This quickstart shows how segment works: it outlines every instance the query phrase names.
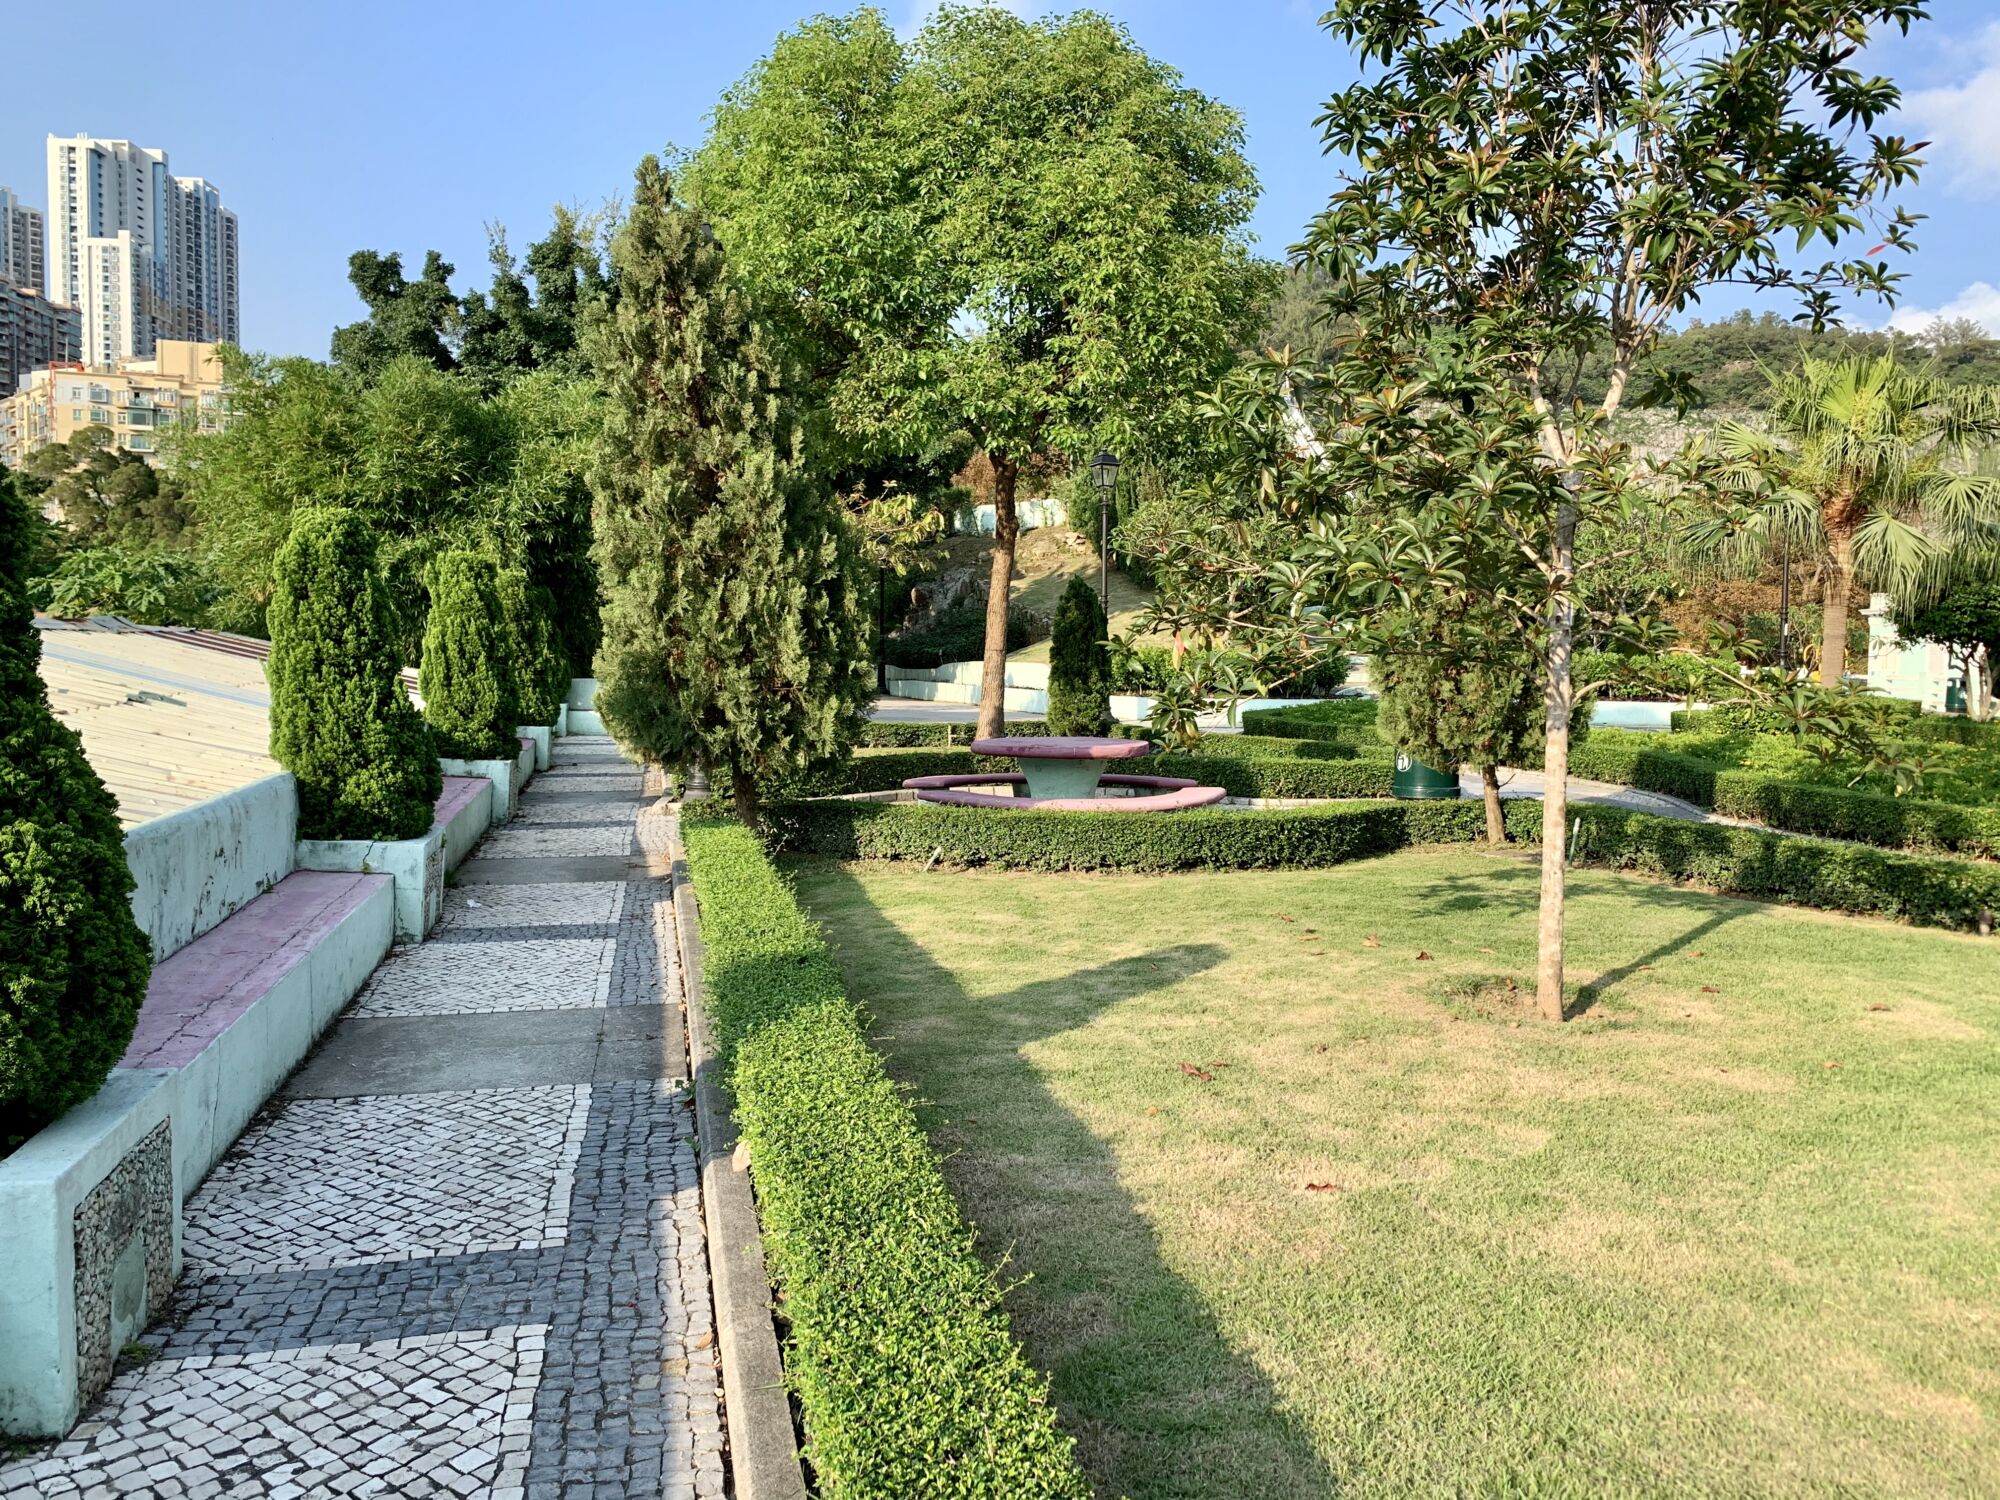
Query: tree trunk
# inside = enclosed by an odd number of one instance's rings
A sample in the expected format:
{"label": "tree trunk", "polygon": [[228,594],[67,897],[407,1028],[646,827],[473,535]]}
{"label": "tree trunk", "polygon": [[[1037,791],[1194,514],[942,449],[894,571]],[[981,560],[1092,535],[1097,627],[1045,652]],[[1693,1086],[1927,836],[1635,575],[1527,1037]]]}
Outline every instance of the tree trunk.
{"label": "tree trunk", "polygon": [[1838,687],[1845,677],[1849,602],[1854,572],[1853,532],[1849,526],[1829,526],[1830,550],[1830,574],[1826,583],[1822,606],[1820,682],[1823,687]]}
{"label": "tree trunk", "polygon": [[1987,648],[1982,646],[1974,649],[1967,657],[1967,693],[1968,717],[1978,721],[1988,721],[1991,715],[1991,669],[1994,665]]}
{"label": "tree trunk", "polygon": [[1495,845],[1507,842],[1507,837],[1496,766],[1480,766],[1482,790],[1485,805],[1486,835],[1488,842]]}
{"label": "tree trunk", "polygon": [[761,809],[754,777],[741,767],[732,764],[731,769],[732,799],[737,818],[753,830],[761,829]]}
{"label": "tree trunk", "polygon": [[1563,594],[1555,608],[1550,634],[1548,682],[1545,697],[1545,757],[1538,946],[1537,997],[1542,1017],[1560,1023],[1565,1017],[1564,968],[1564,911],[1566,875],[1567,776],[1570,716],[1573,703],[1572,655],[1574,631],[1574,607],[1567,596],[1574,577],[1574,551],[1579,509],[1572,500],[1565,500],[1557,510],[1552,561]]}
{"label": "tree trunk", "polygon": [[994,476],[994,499],[996,522],[990,572],[977,735],[983,739],[1003,734],[1005,726],[1006,637],[1012,574],[1018,534],[1016,507],[1017,463],[1010,458],[989,454]]}

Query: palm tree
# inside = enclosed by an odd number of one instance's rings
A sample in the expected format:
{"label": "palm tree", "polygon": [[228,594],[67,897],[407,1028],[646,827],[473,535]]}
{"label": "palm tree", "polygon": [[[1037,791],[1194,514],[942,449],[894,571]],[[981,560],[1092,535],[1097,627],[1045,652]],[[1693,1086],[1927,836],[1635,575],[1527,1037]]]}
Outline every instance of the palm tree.
{"label": "palm tree", "polygon": [[1773,393],[1769,431],[1729,421],[1716,432],[1713,459],[1696,458],[1695,471],[1728,490],[1747,493],[1748,502],[1685,527],[1681,546],[1696,561],[1726,569],[1754,570],[1786,540],[1802,555],[1819,559],[1823,588],[1819,681],[1837,686],[1845,676],[1849,594],[1856,583],[1919,598],[1940,589],[1954,560],[2000,550],[2000,480],[1975,468],[1980,449],[2000,438],[2000,387],[1946,387],[1933,366],[1903,367],[1891,357],[1806,358],[1797,370],[1770,375]]}

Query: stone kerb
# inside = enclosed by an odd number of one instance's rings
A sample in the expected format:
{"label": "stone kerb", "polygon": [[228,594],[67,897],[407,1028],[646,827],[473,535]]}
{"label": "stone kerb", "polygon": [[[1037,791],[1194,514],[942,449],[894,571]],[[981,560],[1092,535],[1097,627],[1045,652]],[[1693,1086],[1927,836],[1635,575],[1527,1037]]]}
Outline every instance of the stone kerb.
{"label": "stone kerb", "polygon": [[551,744],[556,732],[555,725],[528,725],[517,728],[518,736],[532,741],[534,758],[532,770],[538,772],[547,770],[550,764]]}

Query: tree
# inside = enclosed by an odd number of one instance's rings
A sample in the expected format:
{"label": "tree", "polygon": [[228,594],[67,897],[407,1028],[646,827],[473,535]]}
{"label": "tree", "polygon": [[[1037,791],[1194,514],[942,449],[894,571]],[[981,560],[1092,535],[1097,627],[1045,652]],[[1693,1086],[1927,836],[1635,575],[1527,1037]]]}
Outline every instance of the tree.
{"label": "tree", "polygon": [[443,782],[433,736],[404,689],[394,616],[374,559],[374,539],[358,513],[341,507],[300,507],[274,564],[274,587],[268,613],[272,645],[268,666],[272,755],[297,778],[301,838],[393,840],[417,837],[430,828]]}
{"label": "tree", "polygon": [[[1325,23],[1360,52],[1365,76],[1330,100],[1322,116],[1325,144],[1351,167],[1308,233],[1306,250],[1330,275],[1326,312],[1356,329],[1355,356],[1386,371],[1410,345],[1447,329],[1462,339],[1455,391],[1511,427],[1517,412],[1533,422],[1541,460],[1561,484],[1553,509],[1513,511],[1508,520],[1539,573],[1547,644],[1546,765],[1537,999],[1548,1019],[1562,1018],[1567,763],[1579,549],[1596,513],[1624,505],[1630,460],[1604,436],[1667,323],[1721,282],[1797,294],[1813,327],[1833,319],[1842,296],[1892,297],[1897,278],[1878,255],[1842,243],[1873,224],[1877,250],[1910,249],[1912,217],[1877,203],[1916,175],[1916,147],[1872,128],[1898,104],[1896,87],[1850,65],[1876,27],[1905,28],[1925,12],[1906,0],[1794,0],[1789,3],[1601,5],[1589,0],[1337,0]],[[1605,350],[1605,394],[1588,406],[1576,397],[1583,357]],[[1673,398],[1675,383],[1653,371],[1643,398]],[[1800,260],[1816,240],[1828,246],[1825,260]]]}
{"label": "tree", "polygon": [[605,595],[597,706],[622,745],[656,763],[726,769],[740,816],[756,821],[759,783],[848,749],[872,681],[865,658],[868,606],[855,540],[824,487],[804,465],[776,357],[750,315],[748,300],[731,279],[721,244],[693,211],[675,202],[669,176],[650,155],[637,170],[632,208],[611,249],[618,301],[594,317],[586,341],[606,393],[604,421],[591,471],[595,557]]}
{"label": "tree", "polygon": [[533,584],[524,568],[500,568],[496,578],[497,596],[507,628],[507,646],[517,690],[519,722],[524,725],[553,725],[567,691],[571,673],[561,652],[551,617],[553,602],[547,591]]}
{"label": "tree", "polygon": [[51,508],[71,534],[83,542],[138,547],[178,544],[192,519],[173,478],[163,476],[141,455],[116,449],[111,428],[95,425],[79,429],[65,443],[49,445],[28,455],[22,467],[22,480],[44,507]]}
{"label": "tree", "polygon": [[518,750],[518,728],[522,724],[507,627],[497,595],[496,569],[490,557],[456,548],[441,554],[430,568],[430,602],[419,677],[425,716],[443,756],[460,759],[512,759]]}
{"label": "tree", "polygon": [[1087,578],[1072,577],[1059,601],[1054,620],[1050,651],[1047,722],[1051,735],[1102,735],[1111,723],[1109,701],[1111,666],[1106,618],[1095,589]]}
{"label": "tree", "polygon": [[501,424],[511,432],[511,455],[506,477],[491,494],[486,508],[487,522],[503,559],[526,570],[533,587],[546,590],[568,676],[589,677],[600,638],[598,573],[591,557],[591,496],[586,473],[603,415],[594,378],[571,378],[556,370],[539,370],[512,381],[493,402]]}
{"label": "tree", "polygon": [[1955,557],[1990,548],[2000,528],[2000,481],[1969,469],[1975,447],[2000,439],[2000,386],[1946,387],[1930,366],[1913,369],[1886,358],[1806,359],[1796,369],[1772,375],[1772,431],[1726,422],[1715,435],[1713,461],[1699,467],[1729,491],[1749,491],[1750,504],[1731,506],[1688,527],[1684,541],[1697,556],[1753,570],[1767,560],[1787,533],[1801,555],[1818,560],[1823,580],[1819,681],[1837,687],[1846,674],[1850,596],[1857,583],[1906,595],[1932,591]]}
{"label": "tree", "polygon": [[688,172],[691,198],[716,225],[738,266],[843,430],[862,443],[914,453],[963,431],[993,464],[995,515],[979,730],[997,734],[1004,720],[1005,629],[1018,524],[1014,504],[1021,465],[1048,453],[1084,453],[1106,442],[1133,455],[1224,368],[1267,279],[1251,269],[1241,231],[1257,191],[1237,113],[1184,86],[1177,73],[1143,54],[1118,24],[1091,13],[1026,22],[998,8],[942,8],[905,48],[878,11],[806,23],[726,95]]}
{"label": "tree", "polygon": [[81,619],[93,614],[114,614],[141,624],[205,626],[217,592],[211,575],[195,560],[183,554],[106,545],[83,548],[64,557],[52,571],[34,580],[30,592],[37,606],[63,619]]}
{"label": "tree", "polygon": [[1988,719],[1996,666],[2000,666],[2000,582],[1963,571],[1949,581],[1940,596],[1927,603],[1899,604],[1893,621],[1903,639],[1935,642],[1946,646],[1965,674],[1968,712],[1973,719]]}
{"label": "tree", "polygon": [[488,293],[472,291],[460,302],[457,318],[458,358],[461,370],[490,395],[528,371],[555,370],[572,377],[586,372],[587,364],[580,347],[584,309],[590,301],[610,296],[610,285],[599,250],[599,231],[609,211],[585,214],[558,204],[549,234],[531,244],[523,263],[517,264],[501,227],[489,227],[489,255],[494,275]]}
{"label": "tree", "polygon": [[455,268],[434,250],[427,252],[420,275],[414,280],[404,278],[400,253],[359,250],[349,257],[349,281],[369,312],[364,320],[337,328],[332,336],[330,355],[336,366],[366,381],[396,359],[411,355],[446,373],[458,368],[448,340],[458,314],[458,301],[448,282]]}
{"label": "tree", "polygon": [[32,518],[9,475],[0,468],[0,1155],[96,1091],[131,1041],[150,973],[150,948],[128,905],[133,887],[113,798],[86,759],[79,736],[54,718],[38,670],[40,644],[25,590],[24,565],[32,546]]}

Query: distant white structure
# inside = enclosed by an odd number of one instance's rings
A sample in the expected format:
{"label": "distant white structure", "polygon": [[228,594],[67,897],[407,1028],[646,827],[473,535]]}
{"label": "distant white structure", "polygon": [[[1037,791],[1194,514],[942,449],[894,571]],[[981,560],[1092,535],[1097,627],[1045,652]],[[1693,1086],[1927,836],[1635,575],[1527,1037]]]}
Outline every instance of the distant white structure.
{"label": "distant white structure", "polygon": [[45,242],[44,218],[41,211],[24,205],[10,188],[0,185],[0,282],[39,294],[46,293]]}
{"label": "distant white structure", "polygon": [[1891,620],[1893,604],[1889,594],[1874,593],[1866,612],[1869,622],[1867,686],[1888,696],[1919,701],[1926,712],[1945,712],[1950,688],[1959,688],[1966,708],[1972,711],[1992,689],[1990,664],[1975,660],[1972,683],[1965,682],[1965,673],[1946,646],[1933,642],[1907,642],[1901,638]]}
{"label": "distant white structure", "polygon": [[166,153],[122,140],[50,136],[47,141],[50,276],[53,300],[78,307],[83,317],[83,361],[108,366],[120,359],[149,357],[160,339],[203,343],[240,342],[237,219],[206,179],[171,175]]}

